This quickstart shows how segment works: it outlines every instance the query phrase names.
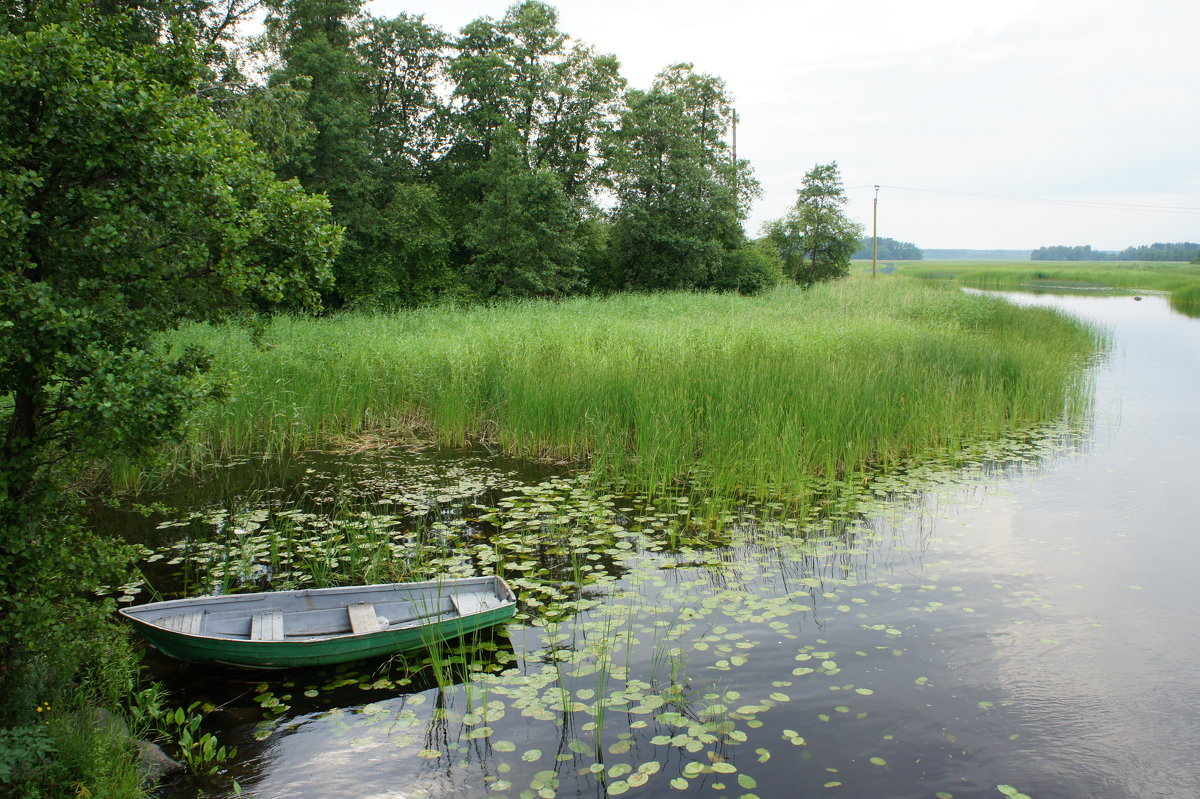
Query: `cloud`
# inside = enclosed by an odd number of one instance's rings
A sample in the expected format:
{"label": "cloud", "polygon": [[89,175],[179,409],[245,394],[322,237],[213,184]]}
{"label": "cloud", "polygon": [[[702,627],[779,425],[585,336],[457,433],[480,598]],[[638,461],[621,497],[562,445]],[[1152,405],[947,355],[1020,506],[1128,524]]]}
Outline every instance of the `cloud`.
{"label": "cloud", "polygon": [[[1200,159],[1194,143],[1200,130],[1200,62],[1193,58],[1195,31],[1200,30],[1200,4],[1171,0],[1139,4],[1101,0],[1013,0],[1000,5],[944,0],[813,2],[630,0],[556,2],[566,32],[620,58],[632,86],[644,86],[666,64],[685,60],[724,78],[737,99],[740,116],[739,155],[750,159],[765,190],[747,227],[754,234],[763,220],[785,214],[805,171],[818,162],[839,161],[852,198],[851,213],[869,223],[872,184],[1075,201],[1200,207]],[[891,196],[884,192],[889,235],[930,247],[1031,248],[1050,243],[1087,243],[1110,250],[1155,240],[1200,239],[1200,215],[1088,208],[938,194]],[[370,3],[372,14],[423,13],[429,21],[451,30],[480,15],[501,16],[506,4],[446,0],[394,1]]]}

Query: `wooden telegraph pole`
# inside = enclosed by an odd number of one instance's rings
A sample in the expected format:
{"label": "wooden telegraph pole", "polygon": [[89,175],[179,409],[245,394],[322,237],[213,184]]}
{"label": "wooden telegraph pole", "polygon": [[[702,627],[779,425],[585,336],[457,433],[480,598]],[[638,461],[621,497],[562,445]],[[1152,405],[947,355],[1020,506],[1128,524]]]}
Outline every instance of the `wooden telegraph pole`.
{"label": "wooden telegraph pole", "polygon": [[878,241],[877,230],[877,221],[878,195],[880,186],[876,184],[874,187],[875,193],[873,208],[873,236],[872,259],[872,277],[876,278],[877,248]]}
{"label": "wooden telegraph pole", "polygon": [[739,173],[737,157],[737,131],[738,115],[736,109],[732,109],[732,156],[734,172],[734,183],[735,195],[739,190]]}

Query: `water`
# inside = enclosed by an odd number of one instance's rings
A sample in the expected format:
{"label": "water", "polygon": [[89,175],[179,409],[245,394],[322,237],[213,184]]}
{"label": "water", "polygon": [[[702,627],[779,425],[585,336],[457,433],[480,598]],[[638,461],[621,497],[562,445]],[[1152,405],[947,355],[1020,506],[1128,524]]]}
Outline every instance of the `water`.
{"label": "water", "polygon": [[1111,327],[1115,350],[1095,369],[1096,414],[1084,438],[1059,429],[982,451],[964,464],[882,479],[848,522],[825,529],[771,517],[770,508],[749,508],[728,526],[721,549],[690,539],[687,505],[599,494],[548,469],[538,490],[508,467],[381,458],[365,473],[375,495],[394,497],[404,479],[438,487],[409,493],[436,498],[450,484],[464,489],[452,502],[424,506],[381,500],[383,510],[426,516],[450,544],[440,557],[457,569],[488,552],[506,552],[506,570],[528,607],[506,631],[462,649],[458,669],[388,661],[278,675],[203,670],[152,658],[153,667],[187,699],[215,704],[205,724],[241,751],[224,775],[198,786],[213,795],[233,796],[231,777],[257,799],[293,797],[656,796],[686,796],[997,797],[1017,790],[1037,799],[1200,797],[1200,714],[1190,704],[1200,680],[1200,627],[1193,618],[1200,560],[1196,465],[1200,444],[1200,321],[1172,313],[1164,298],[1010,295],[1012,301],[1052,305]]}

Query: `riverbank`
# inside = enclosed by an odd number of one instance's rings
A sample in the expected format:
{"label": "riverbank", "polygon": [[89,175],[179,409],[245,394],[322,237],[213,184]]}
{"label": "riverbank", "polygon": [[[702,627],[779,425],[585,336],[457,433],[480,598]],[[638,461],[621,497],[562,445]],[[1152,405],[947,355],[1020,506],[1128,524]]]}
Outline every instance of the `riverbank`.
{"label": "riverbank", "polygon": [[1172,697],[1195,679],[1195,636],[1184,636],[1195,541],[1181,495],[1195,448],[1195,322],[1170,313],[1161,296],[1012,297],[1008,301],[1052,303],[1111,331],[1118,345],[1091,370],[1096,393],[1093,415],[1084,426],[1054,425],[977,448],[972,456],[877,475],[846,508],[797,513],[772,502],[742,502],[714,524],[703,524],[687,495],[647,497],[592,483],[587,474],[521,474],[485,453],[390,450],[329,459],[312,451],[294,457],[300,481],[246,489],[232,479],[213,503],[198,502],[150,525],[143,569],[160,592],[173,569],[199,590],[243,590],[263,579],[278,587],[353,580],[373,569],[417,569],[435,574],[500,573],[519,591],[522,611],[505,629],[420,657],[239,681],[159,662],[188,698],[215,707],[204,727],[240,752],[223,773],[179,795],[234,797],[233,780],[254,795],[384,794],[400,783],[416,795],[665,794],[725,795],[732,784],[763,799],[828,791],[901,797],[1027,795],[1168,797],[1193,795],[1189,719],[1170,713]]}
{"label": "riverbank", "polygon": [[1021,264],[1009,262],[896,262],[897,274],[936,280],[949,280],[976,288],[999,289],[1021,287],[1028,289],[1099,288],[1114,288],[1168,292],[1173,309],[1190,316],[1200,316],[1200,265],[1179,263],[1137,262],[1064,262],[1032,261]]}
{"label": "riverbank", "polygon": [[863,278],[803,291],[789,286],[759,297],[675,293],[521,303],[474,309],[435,308],[393,313],[345,313],[324,319],[281,317],[269,323],[259,348],[244,328],[193,326],[177,332],[172,343],[206,347],[232,386],[232,400],[197,416],[188,441],[169,458],[175,469],[196,469],[239,455],[300,449],[373,430],[424,438],[449,447],[480,441],[515,457],[587,464],[602,478],[622,480],[642,491],[699,480],[714,494],[800,495],[812,477],[843,477],[1020,428],[1087,409],[1082,363],[1102,343],[1097,331],[1058,314],[908,281]]}

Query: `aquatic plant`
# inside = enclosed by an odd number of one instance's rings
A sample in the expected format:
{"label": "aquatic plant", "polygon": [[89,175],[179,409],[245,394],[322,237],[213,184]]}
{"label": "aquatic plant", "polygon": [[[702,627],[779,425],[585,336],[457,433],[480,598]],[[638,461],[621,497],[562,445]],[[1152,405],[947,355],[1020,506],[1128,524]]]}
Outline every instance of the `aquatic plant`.
{"label": "aquatic plant", "polygon": [[[204,538],[196,526],[208,526],[214,547],[191,546],[186,556],[168,541],[153,550],[154,564],[193,556],[197,584],[235,586],[224,571],[244,566],[247,547],[262,572],[276,553],[299,552],[323,537],[342,542],[325,553],[341,561],[349,536],[383,536],[388,557],[419,564],[431,574],[501,571],[520,592],[522,610],[505,632],[432,646],[427,654],[271,678],[255,687],[250,704],[261,715],[252,735],[261,742],[319,725],[329,739],[326,750],[385,754],[415,796],[464,791],[506,797],[591,793],[659,795],[671,789],[754,796],[773,754],[796,752],[794,780],[870,792],[887,771],[902,765],[890,729],[879,729],[872,714],[884,668],[890,690],[911,690],[915,701],[942,677],[909,658],[911,614],[928,615],[937,628],[988,612],[990,604],[1039,596],[1027,580],[1011,574],[994,597],[970,596],[931,573],[913,581],[895,577],[883,564],[913,556],[912,542],[895,536],[888,520],[910,513],[925,491],[955,492],[1000,473],[1038,469],[1037,459],[1069,454],[1078,442],[1071,427],[1058,426],[971,448],[955,459],[918,463],[835,493],[839,501],[823,513],[796,517],[782,501],[747,501],[709,525],[693,525],[690,496],[615,493],[585,474],[505,487],[497,496],[446,493],[442,512],[404,513],[419,485],[392,507],[364,488],[361,500],[382,523],[372,532],[348,496],[319,512],[273,507],[207,515],[162,532]],[[857,765],[833,745],[842,729],[878,743]],[[963,712],[1004,714],[1008,699],[974,694]],[[282,561],[270,579],[303,583],[303,567]],[[347,583],[362,577],[339,562],[339,569],[319,568]],[[470,485],[497,485],[507,478],[477,475]],[[445,519],[440,535],[431,535],[429,518]]]}
{"label": "aquatic plant", "polygon": [[1200,267],[1179,263],[1129,262],[1027,262],[1019,264],[1008,262],[912,262],[899,264],[897,274],[933,280],[952,280],[964,285],[980,288],[998,289],[1018,287],[1056,289],[1116,289],[1161,291],[1169,293],[1172,307],[1187,315],[1200,316]]}
{"label": "aquatic plant", "polygon": [[197,417],[187,445],[172,454],[177,468],[196,467],[243,453],[291,451],[372,429],[425,438],[447,446],[479,441],[516,456],[588,464],[601,478],[656,492],[686,483],[711,495],[768,494],[810,495],[813,477],[844,477],[1059,417],[1086,410],[1088,391],[1081,364],[1099,342],[1097,333],[1062,315],[900,280],[853,280],[805,291],[784,288],[760,297],[672,294],[522,303],[465,310],[438,308],[391,314],[349,313],[326,319],[278,318],[267,329],[261,349],[238,327],[185,327],[172,339],[177,345],[200,344],[212,351],[233,385],[234,399]]}

